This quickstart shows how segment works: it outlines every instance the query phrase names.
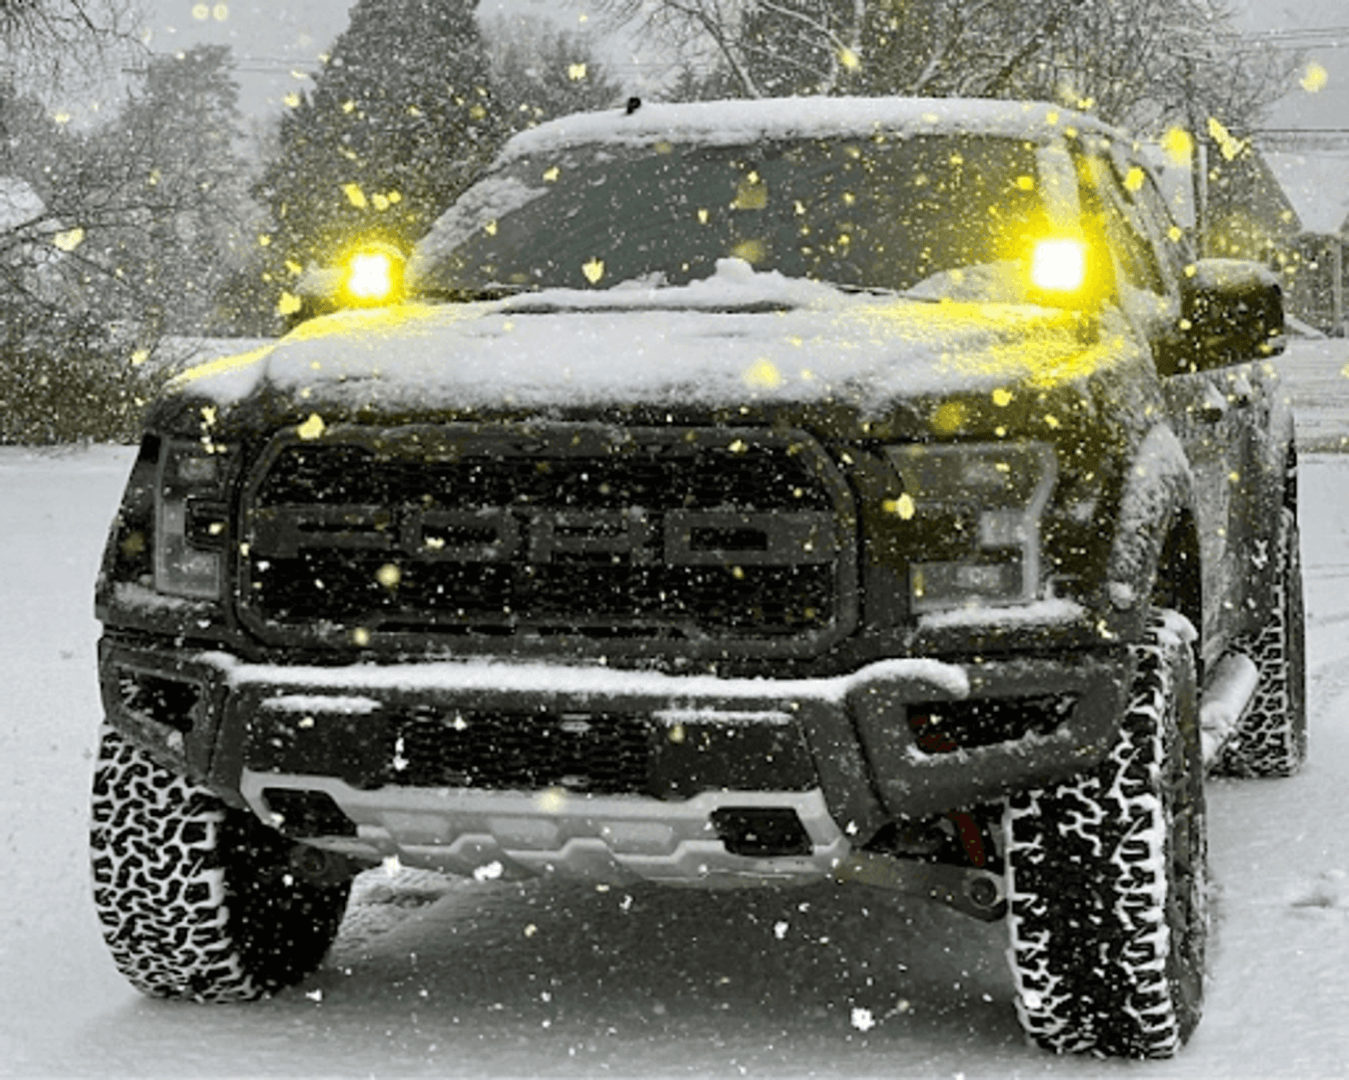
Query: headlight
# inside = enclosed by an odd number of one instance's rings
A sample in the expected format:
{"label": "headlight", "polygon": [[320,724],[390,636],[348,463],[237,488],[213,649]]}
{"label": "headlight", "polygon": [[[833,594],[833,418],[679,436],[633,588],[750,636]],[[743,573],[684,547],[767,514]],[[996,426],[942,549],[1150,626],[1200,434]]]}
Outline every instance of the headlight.
{"label": "headlight", "polygon": [[224,493],[228,456],[199,442],[167,439],[162,444],[156,487],[156,524],[154,536],[154,587],[160,593],[198,599],[218,599],[222,590],[227,511]]}
{"label": "headlight", "polygon": [[963,607],[1023,603],[1037,598],[1040,587],[1040,521],[1057,477],[1057,458],[1051,446],[1036,441],[1005,444],[904,445],[886,448],[889,459],[903,481],[903,495],[887,504],[889,510],[913,521],[918,548],[930,557],[909,564],[910,608],[919,613]]}

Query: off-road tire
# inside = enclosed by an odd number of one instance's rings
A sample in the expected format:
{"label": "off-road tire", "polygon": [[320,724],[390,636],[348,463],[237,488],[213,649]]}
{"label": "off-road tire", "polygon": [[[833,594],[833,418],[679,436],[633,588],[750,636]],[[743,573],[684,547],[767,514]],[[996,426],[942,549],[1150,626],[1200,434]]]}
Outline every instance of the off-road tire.
{"label": "off-road tire", "polygon": [[1219,754],[1213,772],[1233,777],[1286,777],[1295,774],[1306,760],[1307,730],[1305,675],[1305,627],[1298,525],[1293,510],[1283,508],[1273,545],[1271,599],[1262,631],[1236,646],[1254,660],[1259,673],[1259,682],[1253,700],[1235,732]]}
{"label": "off-road tire", "polygon": [[1011,946],[1008,955],[1017,990],[1017,1010],[1024,1029],[1044,1049],[1136,1058],[1168,1058],[1184,1044],[1201,1016],[1207,918],[1203,776],[1192,647],[1159,616],[1143,644],[1132,648],[1135,671],[1117,741],[1107,758],[1075,781],[1010,798],[1004,819]]}
{"label": "off-road tire", "polygon": [[335,938],[351,884],[315,885],[292,871],[289,855],[293,844],[260,823],[251,813],[229,807],[208,790],[167,769],[111,729],[104,729],[93,787],[91,841],[94,899],[105,939],[117,967],[136,988],[152,996],[217,1002],[253,1000],[296,982],[317,967]]}

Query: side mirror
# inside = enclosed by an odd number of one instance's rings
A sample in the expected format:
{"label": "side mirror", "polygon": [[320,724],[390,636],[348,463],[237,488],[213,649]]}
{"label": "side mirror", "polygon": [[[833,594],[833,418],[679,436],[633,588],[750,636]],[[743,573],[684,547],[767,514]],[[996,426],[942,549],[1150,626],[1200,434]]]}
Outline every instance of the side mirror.
{"label": "side mirror", "polygon": [[1259,263],[1228,259],[1202,259],[1195,264],[1194,273],[1182,282],[1182,328],[1185,347],[1180,370],[1200,371],[1275,355],[1284,351],[1284,316],[1281,287],[1277,277]]}

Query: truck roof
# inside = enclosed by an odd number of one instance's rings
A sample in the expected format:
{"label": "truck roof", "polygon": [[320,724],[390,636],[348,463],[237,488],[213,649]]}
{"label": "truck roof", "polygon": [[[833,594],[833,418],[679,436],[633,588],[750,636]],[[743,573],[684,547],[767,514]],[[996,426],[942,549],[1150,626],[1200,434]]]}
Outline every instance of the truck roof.
{"label": "truck roof", "polygon": [[578,113],[550,121],[513,137],[506,145],[498,162],[503,164],[527,156],[585,145],[645,146],[662,142],[725,146],[777,140],[834,137],[867,137],[884,133],[918,134],[941,131],[1007,135],[1045,142],[1070,129],[1125,137],[1098,119],[1049,104],[985,99],[954,99],[824,97],[804,101],[800,98],[737,100],[672,104],[646,103],[599,112]]}

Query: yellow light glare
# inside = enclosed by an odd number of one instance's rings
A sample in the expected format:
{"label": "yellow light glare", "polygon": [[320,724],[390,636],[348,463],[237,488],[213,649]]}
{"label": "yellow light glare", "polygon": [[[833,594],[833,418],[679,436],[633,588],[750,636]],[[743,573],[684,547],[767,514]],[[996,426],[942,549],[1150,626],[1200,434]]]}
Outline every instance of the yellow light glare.
{"label": "yellow light glare", "polygon": [[1178,166],[1189,166],[1193,149],[1193,138],[1187,131],[1178,127],[1172,127],[1165,134],[1162,141],[1162,146],[1172,163]]}
{"label": "yellow light glare", "polygon": [[62,252],[71,253],[85,241],[85,230],[81,227],[77,226],[67,230],[56,233],[52,236],[52,244]]}
{"label": "yellow light glare", "polygon": [[363,252],[355,255],[349,260],[346,282],[347,291],[356,299],[364,301],[377,301],[388,297],[394,289],[393,272],[393,261],[390,256],[381,252]]}
{"label": "yellow light glare", "polygon": [[1087,260],[1085,246],[1081,241],[1069,239],[1042,240],[1035,245],[1031,262],[1031,282],[1039,290],[1065,293],[1077,291],[1085,285],[1087,278]]}
{"label": "yellow light glare", "polygon": [[1329,79],[1327,69],[1321,64],[1314,60],[1308,63],[1300,83],[1303,90],[1310,94],[1318,93],[1325,87]]}

